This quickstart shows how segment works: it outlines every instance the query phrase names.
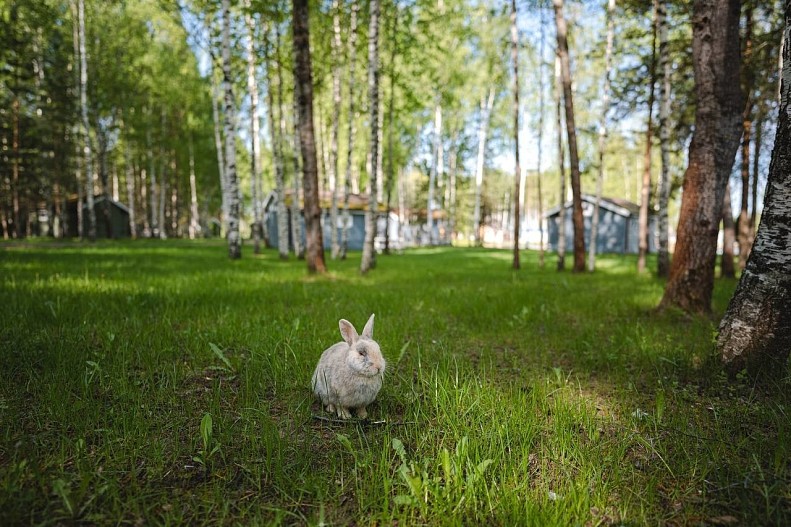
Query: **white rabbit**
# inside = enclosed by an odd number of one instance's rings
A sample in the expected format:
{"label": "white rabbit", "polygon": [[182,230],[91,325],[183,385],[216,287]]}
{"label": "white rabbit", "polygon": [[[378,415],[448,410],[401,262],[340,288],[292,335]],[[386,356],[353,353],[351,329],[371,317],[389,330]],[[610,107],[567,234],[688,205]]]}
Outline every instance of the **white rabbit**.
{"label": "white rabbit", "polygon": [[313,390],[328,412],[336,412],[341,419],[351,419],[351,410],[355,410],[358,417],[364,419],[367,415],[366,407],[372,403],[381,389],[386,363],[381,353],[379,345],[373,340],[374,315],[372,314],[359,337],[353,325],[345,319],[339,320],[340,333],[344,340],[332,346],[323,352],[312,378]]}

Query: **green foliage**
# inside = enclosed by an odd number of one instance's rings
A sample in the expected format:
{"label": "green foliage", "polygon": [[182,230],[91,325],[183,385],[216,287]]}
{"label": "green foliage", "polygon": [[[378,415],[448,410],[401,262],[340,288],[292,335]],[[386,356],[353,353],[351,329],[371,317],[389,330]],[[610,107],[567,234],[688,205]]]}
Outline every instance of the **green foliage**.
{"label": "green foliage", "polygon": [[[140,241],[92,245],[33,243],[0,247],[0,333],[3,382],[0,386],[0,524],[36,523],[299,524],[329,523],[534,525],[716,523],[729,516],[747,525],[787,524],[791,518],[788,457],[791,450],[788,379],[770,393],[756,389],[745,378],[729,384],[712,354],[713,320],[652,311],[664,290],[661,280],[633,274],[634,258],[602,254],[596,275],[571,275],[537,267],[537,254],[526,251],[521,273],[510,271],[510,252],[490,250],[421,249],[385,259],[374,275],[359,276],[359,252],[334,264],[328,277],[306,277],[301,262],[282,262],[275,251],[228,264],[221,242]],[[388,363],[383,391],[369,410],[370,422],[333,423],[312,418],[324,414],[310,390],[310,377],[321,351],[339,340],[337,319],[362,323],[372,312],[377,314],[377,337]],[[717,282],[713,310],[721,314],[735,284]]]}

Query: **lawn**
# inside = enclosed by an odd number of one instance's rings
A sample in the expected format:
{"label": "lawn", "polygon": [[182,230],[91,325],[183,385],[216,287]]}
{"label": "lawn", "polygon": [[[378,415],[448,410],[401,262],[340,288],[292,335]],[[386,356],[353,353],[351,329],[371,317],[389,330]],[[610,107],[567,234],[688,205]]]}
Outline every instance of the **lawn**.
{"label": "lawn", "polygon": [[[378,267],[367,276],[358,275],[359,252],[343,262],[329,261],[329,276],[307,276],[304,262],[281,262],[272,250],[231,263],[221,242],[139,241],[89,245],[37,243],[0,247],[0,525],[83,523],[100,524],[571,525],[788,525],[791,521],[791,392],[788,379],[768,387],[754,387],[746,377],[728,381],[714,357],[712,336],[736,282],[717,280],[712,320],[654,311],[664,284],[651,276],[636,276],[633,257],[603,256],[594,275],[556,273],[553,260],[540,270],[535,252],[523,253],[523,270],[511,271],[509,252],[479,249],[423,249],[378,259]],[[389,363],[383,388],[367,422],[333,422],[313,399],[309,380],[322,350],[339,341],[338,319],[347,318],[360,330],[371,313],[377,314],[374,335]]]}

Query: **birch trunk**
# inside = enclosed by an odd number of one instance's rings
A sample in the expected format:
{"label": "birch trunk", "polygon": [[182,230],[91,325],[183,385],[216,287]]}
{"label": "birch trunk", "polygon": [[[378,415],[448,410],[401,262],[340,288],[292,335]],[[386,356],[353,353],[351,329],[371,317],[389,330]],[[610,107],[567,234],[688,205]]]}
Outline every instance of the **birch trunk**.
{"label": "birch trunk", "polygon": [[643,164],[643,173],[640,196],[640,205],[638,225],[639,232],[638,237],[638,261],[637,268],[639,274],[646,270],[646,259],[649,247],[649,208],[651,184],[653,134],[653,112],[656,77],[656,44],[658,29],[659,7],[659,0],[653,0],[653,18],[652,25],[653,29],[652,50],[649,78],[648,116],[646,130],[646,140]]}
{"label": "birch trunk", "polygon": [[[93,160],[90,136],[90,126],[88,116],[87,87],[88,79],[85,34],[84,0],[77,0],[80,67],[80,100],[83,146],[83,152],[85,161],[86,179],[86,203],[88,211],[88,239],[95,242],[97,225],[94,204],[94,185]],[[15,224],[15,231],[20,228],[19,224]]]}
{"label": "birch trunk", "polygon": [[161,141],[159,154],[160,160],[160,177],[158,193],[158,208],[157,221],[159,228],[158,237],[161,239],[167,239],[166,229],[165,212],[165,204],[167,192],[166,161],[166,152],[164,148],[164,138],[167,137],[166,124],[166,111],[163,105],[161,112]]}
{"label": "birch trunk", "polygon": [[[152,124],[149,122],[146,129],[146,142],[147,156],[149,168],[149,201],[148,205],[149,217],[149,228],[146,232],[146,237],[158,237],[158,226],[157,217],[158,211],[156,189],[156,184],[157,180],[156,173],[155,162],[151,137],[151,132]],[[150,116],[150,107],[149,109],[149,118]]]}
{"label": "birch trunk", "polygon": [[240,197],[236,169],[236,152],[234,123],[235,119],[234,98],[232,89],[231,72],[230,29],[231,24],[230,17],[230,0],[222,0],[223,19],[222,42],[222,59],[224,102],[225,165],[225,173],[227,182],[228,220],[228,253],[230,259],[239,259],[242,255],[241,239],[239,229],[240,205]]}
{"label": "birch trunk", "polygon": [[572,215],[574,230],[574,272],[585,272],[585,254],[584,223],[582,210],[580,172],[572,89],[572,83],[569,53],[567,39],[567,28],[563,10],[564,0],[553,0],[557,32],[558,52],[560,60],[566,123],[570,161],[571,182],[573,206]]}
{"label": "birch trunk", "polygon": [[[395,5],[395,13],[391,19],[392,23],[390,29],[391,50],[389,63],[390,73],[390,86],[388,108],[388,148],[387,179],[385,183],[386,193],[385,243],[384,250],[384,254],[390,254],[390,216],[393,185],[395,180],[394,163],[394,116],[395,94],[395,78],[396,74],[395,63],[397,48],[396,29],[398,26],[398,7]],[[451,197],[455,201],[455,194]]]}
{"label": "birch trunk", "polygon": [[741,134],[741,116],[744,104],[739,81],[739,30],[740,0],[696,0],[693,9],[693,62],[697,100],[695,130],[689,150],[689,164],[685,174],[676,248],[670,271],[670,276],[660,307],[674,306],[691,313],[709,313],[711,308],[717,235],[725,188],[731,170]]}
{"label": "birch trunk", "polygon": [[219,87],[212,72],[210,76],[212,88],[212,112],[214,128],[214,136],[218,165],[218,171],[220,179],[221,198],[222,228],[223,232],[227,231],[226,225],[228,214],[227,189],[227,183],[225,163],[223,151],[223,142],[218,99],[220,98]]}
{"label": "birch trunk", "polygon": [[434,149],[429,180],[427,207],[427,230],[429,235],[430,245],[435,245],[437,240],[434,234],[434,203],[435,199],[434,194],[437,181],[439,176],[442,154],[442,140],[441,136],[442,124],[442,105],[438,103],[435,107],[435,115],[433,135],[434,137]]}
{"label": "birch trunk", "polygon": [[190,220],[188,232],[190,239],[195,239],[200,235],[201,231],[199,220],[199,215],[197,195],[196,180],[194,156],[192,133],[190,131],[189,140],[189,171],[190,193]]}
{"label": "birch trunk", "polygon": [[791,345],[791,275],[788,271],[791,259],[791,150],[791,51],[787,45],[791,27],[791,1],[786,1],[783,56],[782,87],[780,112],[761,222],[753,248],[746,267],[719,327],[717,345],[723,361],[731,372],[737,372],[746,367],[750,372],[780,375],[785,373]]}
{"label": "birch trunk", "polygon": [[731,193],[730,184],[727,183],[723,197],[722,214],[723,248],[721,258],[721,276],[724,278],[735,278],[734,253],[734,245],[736,241],[735,230],[731,202]]}
{"label": "birch trunk", "polygon": [[338,192],[337,187],[339,162],[338,147],[341,104],[341,59],[340,55],[341,45],[340,16],[340,0],[333,0],[332,6],[333,14],[333,36],[331,48],[333,68],[332,74],[333,104],[331,141],[329,152],[328,181],[331,195],[330,212],[330,232],[331,254],[332,259],[337,259],[341,251],[338,236]]}
{"label": "birch trunk", "polygon": [[349,42],[349,105],[347,159],[344,183],[343,227],[341,231],[340,252],[340,258],[345,260],[348,249],[348,233],[351,221],[349,210],[349,197],[352,187],[353,150],[355,130],[355,66],[357,34],[357,19],[359,6],[356,0],[352,0]]}
{"label": "birch trunk", "polygon": [[744,77],[745,91],[747,95],[747,100],[743,114],[743,129],[741,149],[741,200],[738,222],[739,270],[744,271],[751,246],[749,207],[750,189],[750,148],[752,124],[751,119],[753,104],[753,92],[754,76],[752,72],[752,61],[753,57],[752,42],[752,31],[753,27],[752,12],[752,5],[748,3],[745,7],[745,37],[744,50],[742,59],[745,66]]}
{"label": "birch trunk", "polygon": [[[295,74],[296,104],[298,111],[295,115],[298,119],[298,134],[296,134],[302,157],[304,200],[304,211],[306,234],[307,255],[306,259],[308,271],[312,273],[326,273],[326,268],[324,258],[323,239],[321,224],[321,211],[319,199],[317,161],[313,115],[313,85],[311,63],[308,0],[293,0],[293,39],[295,58]],[[296,172],[295,180],[299,179]]]}
{"label": "birch trunk", "polygon": [[484,172],[484,166],[489,120],[494,101],[494,88],[490,88],[487,99],[482,96],[480,104],[480,119],[478,135],[478,145],[476,169],[476,177],[475,200],[473,216],[473,232],[476,246],[482,246],[481,225],[481,203],[482,187]]}
{"label": "birch trunk", "polygon": [[757,226],[758,194],[760,167],[760,157],[762,144],[763,122],[763,110],[759,107],[754,125],[755,130],[754,151],[753,155],[752,194],[751,202],[752,206],[750,214],[750,239],[749,241],[751,248],[754,243]]}
{"label": "birch trunk", "polygon": [[560,58],[556,56],[555,65],[555,94],[556,116],[556,123],[558,146],[558,161],[560,185],[560,206],[558,220],[557,270],[561,271],[565,270],[566,235],[566,193],[567,195],[565,168],[565,156],[563,139],[562,114],[562,88]]}
{"label": "birch trunk", "polygon": [[668,221],[668,208],[670,189],[670,160],[669,156],[670,148],[670,83],[672,72],[669,54],[667,8],[667,0],[659,0],[657,7],[657,22],[659,41],[659,63],[662,74],[662,82],[660,86],[660,103],[659,114],[661,162],[661,169],[658,187],[658,195],[657,228],[658,232],[657,245],[657,275],[661,278],[667,278],[670,269]]}
{"label": "birch trunk", "polygon": [[300,154],[302,149],[300,135],[298,129],[299,124],[298,109],[298,94],[296,93],[297,87],[301,81],[295,80],[295,91],[293,101],[293,135],[294,149],[292,153],[293,169],[293,197],[290,208],[292,240],[295,254],[298,259],[305,259],[305,253],[302,241],[303,236],[300,208],[300,196],[301,192],[300,185],[301,172],[302,172]]}
{"label": "birch trunk", "polygon": [[[609,111],[610,81],[612,65],[612,57],[614,34],[614,22],[615,0],[608,0],[607,15],[607,26],[605,60],[605,76],[602,100],[602,112],[598,138],[599,162],[594,210],[592,220],[588,259],[588,271],[592,273],[595,269],[595,263],[597,247],[600,206],[604,176],[604,163],[607,138],[607,116]],[[646,219],[648,205],[646,200]],[[643,263],[645,257],[643,254]]]}
{"label": "birch trunk", "polygon": [[254,254],[261,254],[262,223],[261,198],[259,194],[260,166],[260,129],[258,113],[259,95],[256,73],[256,65],[254,45],[255,31],[253,17],[250,12],[251,0],[245,0],[245,24],[247,36],[247,85],[250,98],[250,124],[251,146],[251,193],[253,213],[252,231],[254,247]]}
{"label": "birch trunk", "polygon": [[371,134],[371,159],[370,188],[368,208],[365,220],[365,237],[361,262],[360,272],[364,274],[376,266],[376,257],[374,244],[376,231],[378,206],[376,201],[378,182],[377,170],[379,151],[379,80],[378,47],[379,13],[380,9],[379,0],[370,0],[370,17],[368,51],[369,70],[368,74]]}
{"label": "birch trunk", "polygon": [[544,120],[544,51],[545,41],[544,10],[541,8],[540,23],[539,69],[539,80],[538,84],[539,96],[539,116],[537,150],[537,189],[538,211],[540,241],[539,254],[539,267],[543,269],[545,264],[544,243],[544,228],[542,186],[542,160]]}
{"label": "birch trunk", "polygon": [[[275,22],[275,45],[274,62],[270,56],[266,69],[267,73],[268,122],[272,147],[273,164],[275,169],[275,204],[277,219],[278,251],[281,260],[287,260],[289,248],[288,235],[288,221],[285,203],[284,182],[284,172],[282,146],[282,131],[280,123],[280,114],[282,114],[282,78],[280,72],[280,58],[279,45],[280,39],[279,28]],[[277,101],[275,102],[274,84],[271,73],[271,68],[277,66]],[[275,115],[274,107],[278,108],[278,116]]]}
{"label": "birch trunk", "polygon": [[129,215],[129,221],[130,235],[132,239],[137,239],[137,231],[135,201],[135,171],[132,163],[129,144],[129,142],[125,137],[124,144],[124,153],[125,171],[127,196]]}
{"label": "birch trunk", "polygon": [[520,189],[521,178],[522,176],[520,164],[519,147],[519,88],[518,65],[518,40],[517,19],[516,0],[511,0],[511,51],[513,67],[513,72],[514,108],[513,112],[514,126],[514,141],[515,167],[514,216],[513,247],[512,268],[516,270],[520,269],[519,237],[520,231],[520,208],[522,196]]}

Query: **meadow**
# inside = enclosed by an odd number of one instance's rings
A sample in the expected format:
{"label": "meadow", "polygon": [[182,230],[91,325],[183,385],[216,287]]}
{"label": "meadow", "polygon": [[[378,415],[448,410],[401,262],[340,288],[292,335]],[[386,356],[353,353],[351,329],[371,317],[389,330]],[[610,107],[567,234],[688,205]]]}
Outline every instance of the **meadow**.
{"label": "meadow", "polygon": [[[524,252],[522,271],[511,271],[509,251],[445,248],[412,250],[400,255],[379,256],[375,271],[359,276],[359,252],[342,262],[328,260],[328,276],[308,276],[303,261],[280,261],[273,250],[255,257],[248,246],[241,261],[229,261],[222,241],[138,241],[83,244],[32,243],[0,246],[0,525],[98,524],[173,525],[278,524],[343,525],[787,525],[791,523],[791,394],[788,377],[768,386],[755,386],[748,377],[726,378],[714,354],[713,336],[736,282],[717,280],[712,318],[690,318],[678,312],[655,312],[664,284],[653,276],[636,276],[633,257],[599,256],[596,274],[556,273],[552,256],[541,269],[535,252]],[[321,410],[310,389],[310,378],[321,351],[340,340],[338,320],[346,317],[360,330],[371,313],[377,314],[374,335],[389,363],[384,386],[366,421],[339,422]]]}

